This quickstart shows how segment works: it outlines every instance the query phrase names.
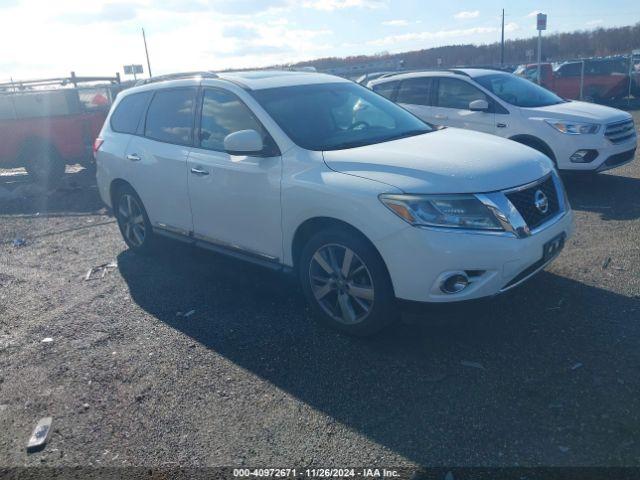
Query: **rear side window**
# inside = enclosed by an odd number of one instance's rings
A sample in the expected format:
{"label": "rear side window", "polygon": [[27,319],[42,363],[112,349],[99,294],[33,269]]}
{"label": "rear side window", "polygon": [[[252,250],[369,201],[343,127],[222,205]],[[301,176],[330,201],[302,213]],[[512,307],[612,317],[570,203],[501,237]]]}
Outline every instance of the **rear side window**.
{"label": "rear side window", "polygon": [[433,83],[431,78],[413,78],[402,81],[399,89],[396,102],[400,103],[429,106],[431,103],[430,99],[431,95],[432,83]]}
{"label": "rear side window", "polygon": [[394,100],[394,93],[399,83],[398,81],[390,81],[373,86],[373,91],[391,100]]}
{"label": "rear side window", "polygon": [[437,106],[445,108],[450,108],[462,110],[468,110],[471,102],[475,100],[485,100],[490,103],[490,99],[481,91],[465,81],[449,78],[439,78],[439,83],[437,99]]}
{"label": "rear side window", "polygon": [[147,111],[145,130],[145,136],[155,140],[169,143],[185,145],[191,144],[193,122],[194,118],[195,89],[189,88],[157,90]]}
{"label": "rear side window", "polygon": [[111,117],[111,128],[116,132],[122,133],[135,134],[139,123],[147,104],[148,100],[153,92],[144,92],[130,95],[122,99],[119,103]]}
{"label": "rear side window", "polygon": [[564,77],[573,77],[581,75],[582,67],[581,63],[571,63],[565,64],[560,66],[556,72],[559,76]]}
{"label": "rear side window", "polygon": [[228,135],[238,131],[251,129],[260,132],[265,138],[265,133],[262,127],[243,102],[233,94],[225,91],[207,89],[204,93],[200,133],[200,144],[202,148],[219,151],[224,151],[224,138]]}
{"label": "rear side window", "polygon": [[67,91],[61,90],[59,91],[51,91],[32,93],[26,93],[14,96],[13,99],[17,118],[37,118],[68,115],[74,113],[69,103]]}

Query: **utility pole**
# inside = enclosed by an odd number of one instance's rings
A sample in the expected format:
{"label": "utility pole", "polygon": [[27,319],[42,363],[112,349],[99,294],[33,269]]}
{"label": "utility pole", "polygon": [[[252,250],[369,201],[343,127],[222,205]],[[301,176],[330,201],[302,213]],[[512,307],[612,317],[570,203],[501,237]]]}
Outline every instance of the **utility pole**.
{"label": "utility pole", "polygon": [[142,32],[145,49],[145,52],[147,61],[149,78],[153,77],[152,76],[152,73],[150,63],[149,56],[144,28],[142,28]]}
{"label": "utility pole", "polygon": [[504,22],[505,16],[504,9],[502,9],[502,18],[501,39],[501,59],[500,64],[502,68],[504,65]]}

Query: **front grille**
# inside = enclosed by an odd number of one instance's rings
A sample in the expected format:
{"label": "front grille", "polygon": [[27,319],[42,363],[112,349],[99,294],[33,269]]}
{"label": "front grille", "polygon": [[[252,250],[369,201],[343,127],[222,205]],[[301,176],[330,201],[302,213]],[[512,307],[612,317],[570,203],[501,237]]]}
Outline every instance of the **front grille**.
{"label": "front grille", "polygon": [[[527,188],[506,193],[506,196],[523,218],[530,229],[536,228],[554,216],[559,212],[559,201],[554,182],[550,175],[542,182]],[[548,210],[543,214],[536,206],[536,194],[539,190],[546,196],[548,203]]]}
{"label": "front grille", "polygon": [[605,132],[605,137],[614,144],[618,144],[626,141],[634,137],[636,134],[633,119],[628,120],[614,123],[607,125]]}

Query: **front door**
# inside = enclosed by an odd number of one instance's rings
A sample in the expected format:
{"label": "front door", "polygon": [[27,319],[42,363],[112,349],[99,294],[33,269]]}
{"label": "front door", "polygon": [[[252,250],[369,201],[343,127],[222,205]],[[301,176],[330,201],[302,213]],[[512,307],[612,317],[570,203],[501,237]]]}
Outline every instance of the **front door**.
{"label": "front door", "polygon": [[[189,155],[188,164],[188,178],[195,237],[215,244],[274,260],[282,258],[282,241],[280,191],[282,167],[280,154],[270,136],[245,104],[233,93],[223,89],[204,88],[201,101],[201,115],[199,132],[196,136],[196,145]],[[256,130],[263,135],[266,148],[261,156],[230,155],[224,151],[224,138],[230,133],[248,129]]]}
{"label": "front door", "polygon": [[456,78],[440,77],[437,82],[438,86],[435,97],[434,116],[443,119],[443,124],[453,127],[474,130],[492,134],[496,134],[495,115],[491,109],[487,112],[471,111],[468,105],[475,100],[486,100],[491,107],[491,99],[480,90],[466,81]]}

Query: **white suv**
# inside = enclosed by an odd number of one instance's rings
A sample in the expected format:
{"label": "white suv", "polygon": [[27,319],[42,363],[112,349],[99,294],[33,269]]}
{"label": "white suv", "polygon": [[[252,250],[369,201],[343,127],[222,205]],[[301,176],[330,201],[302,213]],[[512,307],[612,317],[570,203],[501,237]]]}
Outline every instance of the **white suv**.
{"label": "white suv", "polygon": [[632,161],[636,152],[637,136],[632,116],[624,111],[590,103],[564,100],[553,93],[523,78],[499,71],[479,69],[461,69],[448,71],[430,71],[399,74],[372,81],[367,84],[373,90],[400,104],[424,120],[433,124],[475,130],[501,136],[532,147],[550,157],[560,170],[601,172]]}
{"label": "white suv", "polygon": [[268,71],[200,75],[183,79],[161,79],[121,92],[95,145],[98,183],[102,199],[113,208],[126,244],[134,251],[149,251],[157,234],[175,238],[276,269],[296,272],[312,309],[321,320],[346,332],[361,335],[375,332],[395,318],[399,299],[417,302],[452,302],[494,295],[520,284],[553,260],[572,231],[572,214],[561,182],[548,158],[532,149],[494,136],[455,129],[436,130],[390,101],[353,82],[324,74]]}

